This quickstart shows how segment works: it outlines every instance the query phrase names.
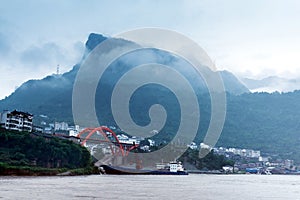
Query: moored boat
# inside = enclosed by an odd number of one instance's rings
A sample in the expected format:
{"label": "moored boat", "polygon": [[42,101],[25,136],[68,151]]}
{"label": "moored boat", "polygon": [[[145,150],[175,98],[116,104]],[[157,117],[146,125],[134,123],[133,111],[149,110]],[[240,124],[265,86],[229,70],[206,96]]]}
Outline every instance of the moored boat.
{"label": "moored boat", "polygon": [[141,169],[129,168],[117,166],[105,165],[101,165],[100,168],[105,174],[124,175],[188,175],[188,173],[183,167],[181,163],[182,162],[171,162],[167,164],[164,164],[160,163],[156,165],[158,167],[155,169]]}

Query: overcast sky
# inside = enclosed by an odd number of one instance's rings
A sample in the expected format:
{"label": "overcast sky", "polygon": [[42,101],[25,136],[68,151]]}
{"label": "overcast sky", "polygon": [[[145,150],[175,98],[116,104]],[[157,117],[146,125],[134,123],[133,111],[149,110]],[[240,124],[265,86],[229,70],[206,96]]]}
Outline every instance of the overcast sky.
{"label": "overcast sky", "polygon": [[58,64],[62,73],[68,71],[80,60],[84,49],[84,44],[90,32],[102,33],[109,36],[131,29],[145,27],[158,27],[170,29],[180,32],[191,38],[206,50],[208,54],[215,62],[218,68],[229,70],[239,77],[260,78],[275,75],[288,78],[300,77],[300,1],[296,0],[211,0],[202,1],[150,0],[146,1],[132,0],[107,1],[91,0],[1,0],[0,9],[0,99],[6,97],[25,81],[29,79],[38,79],[55,72]]}

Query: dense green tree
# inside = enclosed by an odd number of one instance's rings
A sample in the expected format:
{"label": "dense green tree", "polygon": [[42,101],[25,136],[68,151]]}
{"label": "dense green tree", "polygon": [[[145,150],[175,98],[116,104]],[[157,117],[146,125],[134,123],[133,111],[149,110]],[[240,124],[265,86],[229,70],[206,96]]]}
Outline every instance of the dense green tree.
{"label": "dense green tree", "polygon": [[226,165],[232,166],[234,165],[234,161],[226,159],[223,155],[220,155],[216,154],[212,151],[211,151],[203,158],[199,158],[199,150],[188,149],[179,159],[179,160],[183,162],[187,162],[193,165],[198,169],[203,170],[218,170],[222,169],[223,166],[228,166]]}
{"label": "dense green tree", "polygon": [[87,167],[91,165],[91,157],[89,151],[85,148],[74,142],[49,136],[46,137],[38,136],[28,133],[7,131],[2,129],[0,132],[0,162],[15,166],[22,165],[20,166],[29,165],[41,167],[47,167],[54,168],[58,167],[71,168],[82,168]]}

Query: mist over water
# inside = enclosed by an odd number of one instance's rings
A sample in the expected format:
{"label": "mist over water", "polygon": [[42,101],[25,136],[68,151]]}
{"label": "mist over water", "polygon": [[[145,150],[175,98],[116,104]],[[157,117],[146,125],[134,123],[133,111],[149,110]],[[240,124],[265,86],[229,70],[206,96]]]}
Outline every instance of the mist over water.
{"label": "mist over water", "polygon": [[269,176],[249,175],[201,175],[191,174],[188,176],[177,176],[141,175],[137,176],[133,175],[118,176],[108,175],[98,176],[100,175],[87,176],[65,177],[0,177],[0,199],[59,199],[142,199],[180,199],[231,200],[249,200],[258,199],[263,200],[268,199],[291,199],[295,200],[300,199],[300,184],[298,176],[281,176],[273,175]]}

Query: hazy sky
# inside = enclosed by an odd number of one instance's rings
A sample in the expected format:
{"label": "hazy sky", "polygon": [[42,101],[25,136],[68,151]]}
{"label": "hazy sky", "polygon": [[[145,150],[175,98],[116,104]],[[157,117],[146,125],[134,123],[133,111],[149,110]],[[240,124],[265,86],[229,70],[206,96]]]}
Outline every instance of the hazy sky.
{"label": "hazy sky", "polygon": [[300,77],[300,1],[296,0],[211,0],[188,1],[164,0],[159,1],[153,0],[144,1],[134,0],[104,1],[89,0],[1,0],[0,9],[0,99],[10,94],[18,86],[28,79],[38,79],[55,72],[58,64],[62,73],[71,69],[74,64],[80,60],[86,40],[90,32],[102,33],[109,36],[131,29],[145,27],[158,27],[171,29],[182,33],[199,43],[207,52],[219,69],[227,69],[240,77],[261,78],[273,75],[277,75],[288,78]]}

